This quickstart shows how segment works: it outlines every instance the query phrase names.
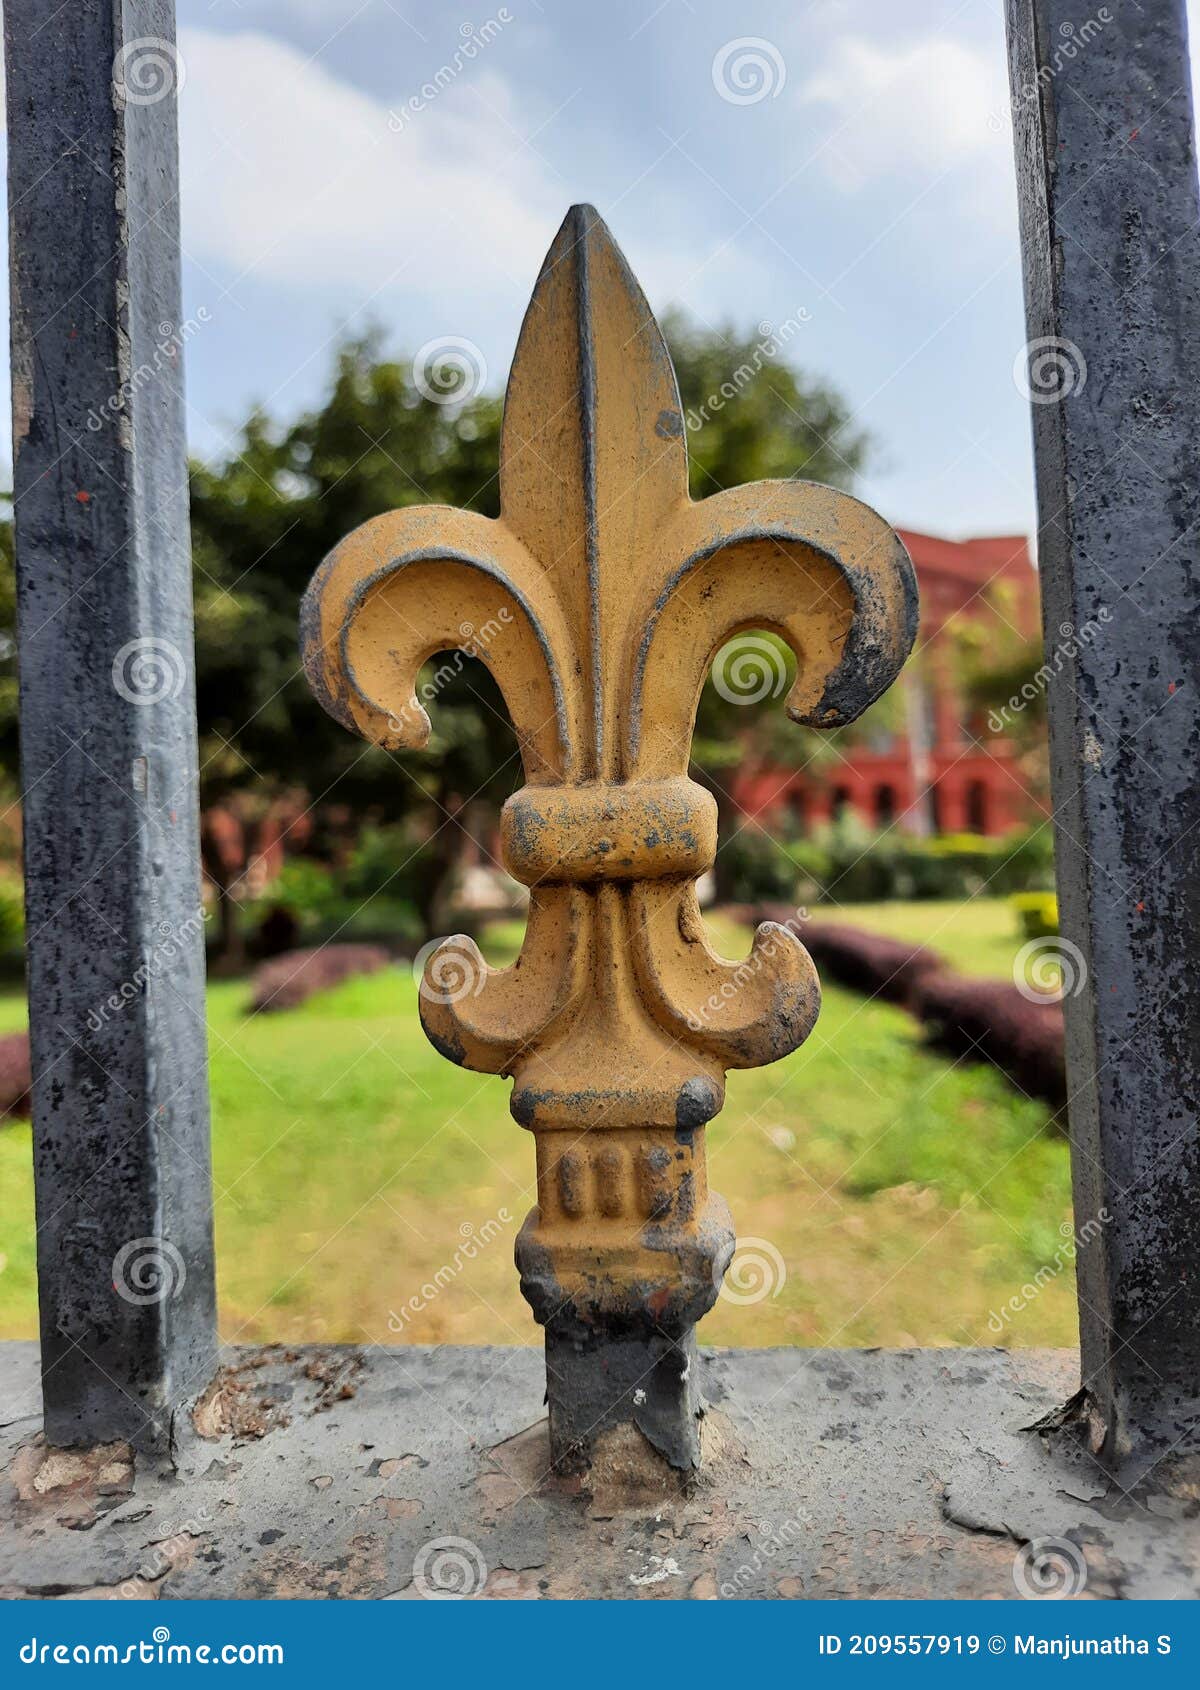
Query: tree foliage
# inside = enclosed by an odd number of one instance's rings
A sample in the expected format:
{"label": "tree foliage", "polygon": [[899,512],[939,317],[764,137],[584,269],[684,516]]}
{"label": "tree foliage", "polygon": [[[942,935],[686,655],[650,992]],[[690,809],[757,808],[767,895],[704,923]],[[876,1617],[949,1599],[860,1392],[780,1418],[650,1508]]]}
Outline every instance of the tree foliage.
{"label": "tree foliage", "polygon": [[[224,458],[192,467],[191,489],[202,810],[222,806],[250,825],[285,794],[302,793],[319,841],[331,851],[330,835],[350,817],[386,825],[421,816],[427,837],[444,842],[446,868],[453,866],[464,817],[490,813],[522,782],[516,744],[499,692],[482,662],[465,658],[436,695],[431,746],[426,753],[389,755],[358,740],[325,715],[307,688],[297,654],[297,610],[304,588],[321,558],[355,526],[385,510],[417,503],[441,503],[497,514],[501,400],[484,394],[457,404],[436,403],[417,390],[409,363],[385,355],[377,332],[339,347],[329,388],[318,404],[284,425],[255,409]],[[869,446],[836,390],[801,375],[749,333],[701,328],[674,313],[666,319],[688,425],[692,492],[697,498],[750,480],[792,476],[849,486]],[[806,761],[817,737],[784,727],[778,692],[754,706],[730,702],[708,685],[703,696],[694,749],[695,764],[728,814],[728,779],[746,760]],[[15,769],[15,687],[3,637],[13,635],[10,531],[0,524],[0,758]],[[206,835],[205,863],[218,886],[230,879],[214,840]]]}

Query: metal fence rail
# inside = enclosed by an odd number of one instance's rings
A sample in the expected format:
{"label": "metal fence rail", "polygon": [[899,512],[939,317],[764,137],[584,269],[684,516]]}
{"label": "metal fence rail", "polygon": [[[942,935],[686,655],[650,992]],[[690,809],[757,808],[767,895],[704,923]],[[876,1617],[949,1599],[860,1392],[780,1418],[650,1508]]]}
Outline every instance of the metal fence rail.
{"label": "metal fence rail", "polygon": [[42,1363],[48,1439],[61,1444],[119,1439],[163,1448],[177,1406],[205,1386],[214,1361],[215,1330],[187,479],[181,361],[176,116],[174,94],[147,101],[143,75],[170,66],[174,7],[166,0],[85,1],[50,16],[42,0],[6,0],[16,530],[29,983]]}

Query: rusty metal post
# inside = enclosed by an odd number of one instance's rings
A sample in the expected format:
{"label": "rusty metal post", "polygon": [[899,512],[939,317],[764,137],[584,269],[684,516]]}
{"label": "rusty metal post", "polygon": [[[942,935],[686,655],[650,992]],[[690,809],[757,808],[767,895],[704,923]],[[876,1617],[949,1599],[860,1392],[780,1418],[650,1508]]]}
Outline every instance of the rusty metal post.
{"label": "rusty metal post", "polygon": [[684,424],[673,368],[653,315],[603,222],[589,206],[570,211],[547,256],[526,315],[507,391],[501,452],[501,518],[438,507],[411,507],[367,522],[326,558],[305,599],[302,642],[310,684],[336,719],[389,749],[426,744],[430,724],[413,691],[422,662],[444,648],[476,652],[497,675],[519,737],[527,784],[503,808],[504,863],[531,892],[522,956],[506,971],[490,970],[469,938],[450,938],[427,961],[421,1017],[436,1048],[463,1067],[513,1077],[512,1115],[536,1137],[537,1202],[516,1243],[523,1290],[545,1332],[552,1453],[560,1471],[587,1466],[607,1436],[638,1432],[672,1467],[689,1471],[700,1459],[693,1328],[713,1302],[735,1243],[727,1207],[706,1185],[705,1126],[723,1104],[725,1070],[769,1063],[802,1043],[818,1014],[818,982],[804,947],[783,927],[760,926],[747,961],[728,963],[709,948],[694,889],[716,850],[715,802],[686,776],[695,709],[712,657],[731,634],[749,625],[777,630],[799,659],[787,713],[817,728],[849,722],[891,684],[915,637],[915,580],[901,542],[878,516],[842,492],[794,481],[762,483],[690,501]]}
{"label": "rusty metal post", "polygon": [[[1075,991],[1065,998],[1084,1398],[1093,1437],[1111,1459],[1144,1467],[1167,1451],[1200,1446],[1200,967],[1200,665],[1195,634],[1200,614],[1200,223],[1184,0],[1100,8],[1084,27],[1071,0],[1008,0],[1010,61],[1025,277],[1047,652],[1062,648],[1048,696],[1063,937],[1078,948]],[[1090,625],[1101,631],[1084,642],[1061,635]]]}
{"label": "rusty metal post", "polygon": [[43,0],[5,0],[11,250],[15,510],[38,1262],[46,1439],[55,1444],[121,1440],[163,1449],[179,1401],[204,1389],[214,1361],[215,1334],[186,454],[182,397],[173,6],[165,0],[127,0],[48,7]]}

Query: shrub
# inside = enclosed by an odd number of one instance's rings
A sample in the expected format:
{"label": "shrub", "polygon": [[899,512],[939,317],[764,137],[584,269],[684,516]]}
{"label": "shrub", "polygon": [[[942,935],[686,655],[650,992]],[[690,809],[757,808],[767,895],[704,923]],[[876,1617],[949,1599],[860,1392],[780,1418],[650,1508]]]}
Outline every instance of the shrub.
{"label": "shrub", "polygon": [[799,877],[796,863],[789,848],[762,831],[755,823],[748,823],[721,845],[723,868],[732,897],[739,902],[753,903],[765,899],[787,899],[793,897]]}
{"label": "shrub", "polygon": [[1055,885],[1053,829],[1045,821],[1004,840],[1001,861],[992,889],[999,893],[1030,890],[1053,891]]}
{"label": "shrub", "polygon": [[[423,930],[417,907],[421,875],[429,873],[433,848],[404,827],[365,827],[343,867],[338,869],[308,857],[291,857],[251,911],[261,930],[269,923],[281,932],[288,917],[299,934],[311,942],[327,935],[351,941],[384,935],[390,940],[420,940]],[[272,947],[268,937],[263,954],[270,954]]]}
{"label": "shrub", "polygon": [[23,889],[19,879],[12,879],[5,875],[0,878],[0,954],[16,953],[20,949],[24,934],[24,910]]}
{"label": "shrub", "polygon": [[970,979],[948,971],[927,976],[916,983],[910,1007],[926,1027],[928,1042],[954,1056],[982,1056],[995,1064],[1029,1094],[1041,1097],[1060,1108],[1066,1101],[1063,1019],[1059,1001],[1031,1002],[1009,981]]}
{"label": "shrub", "polygon": [[865,995],[904,1005],[909,1005],[920,981],[946,967],[944,959],[931,950],[902,940],[835,923],[813,922],[803,924],[799,935],[820,971],[833,981]]}
{"label": "shrub", "polygon": [[966,978],[949,969],[941,956],[925,947],[846,925],[803,920],[785,906],[760,903],[728,912],[749,923],[774,920],[799,935],[823,978],[857,992],[904,1006],[924,1024],[928,1043],[954,1056],[989,1060],[1030,1095],[1041,1097],[1057,1108],[1065,1104],[1066,1090],[1062,1008],[1058,1000],[1030,1001],[1010,981]]}
{"label": "shrub", "polygon": [[360,944],[331,944],[315,950],[288,952],[261,965],[252,977],[251,1011],[258,1013],[294,1008],[318,992],[326,990],[353,976],[374,973],[390,965],[389,953],[380,946]]}
{"label": "shrub", "polygon": [[312,934],[336,921],[343,901],[330,868],[310,858],[290,856],[283,864],[280,872],[256,907],[263,920],[274,911],[283,911],[291,916],[301,933]]}
{"label": "shrub", "polygon": [[855,927],[830,922],[802,920],[782,906],[761,905],[746,911],[744,916],[754,924],[771,920],[789,928],[800,938],[824,978],[866,995],[907,1006],[920,979],[946,967],[943,957],[921,946]]}
{"label": "shrub", "polygon": [[31,1065],[28,1032],[19,1032],[0,1037],[0,1118],[27,1118],[30,1112]]}
{"label": "shrub", "polygon": [[1020,934],[1027,940],[1032,940],[1056,937],[1059,931],[1058,907],[1056,895],[1051,892],[1028,892],[1012,895],[1010,902],[1017,916]]}
{"label": "shrub", "polygon": [[387,826],[367,826],[358,836],[341,879],[344,896],[358,906],[379,899],[389,908],[404,906],[414,913],[423,902],[426,885],[448,849],[445,838],[428,838],[406,823]]}
{"label": "shrub", "polygon": [[881,901],[896,896],[896,861],[901,842],[893,832],[875,835],[858,823],[842,821],[827,832],[825,846],[828,862],[825,895],[840,903]]}
{"label": "shrub", "polygon": [[785,849],[796,870],[793,892],[797,903],[806,904],[817,902],[826,895],[832,876],[829,849],[816,840],[805,839],[789,844]]}
{"label": "shrub", "polygon": [[[968,833],[919,840],[894,828],[873,836],[852,820],[827,828],[802,841],[777,846],[796,866],[795,895],[800,902],[816,902],[826,898],[841,903],[971,897],[981,891],[996,894],[1053,889],[1053,846],[1051,830],[1043,825],[1016,836],[994,839]],[[786,895],[762,890],[758,897]],[[740,894],[752,902],[755,895],[747,891]]]}

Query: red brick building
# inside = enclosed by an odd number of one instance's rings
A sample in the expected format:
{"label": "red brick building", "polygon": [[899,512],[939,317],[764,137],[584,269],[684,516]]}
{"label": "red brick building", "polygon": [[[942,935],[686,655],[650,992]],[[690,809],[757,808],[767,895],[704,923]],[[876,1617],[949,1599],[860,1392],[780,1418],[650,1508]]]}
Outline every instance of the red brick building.
{"label": "red brick building", "polygon": [[969,621],[984,629],[1003,618],[1025,638],[1040,628],[1038,584],[1024,536],[985,537],[958,542],[900,529],[917,573],[922,611],[916,658],[901,678],[907,730],[897,733],[879,732],[842,759],[813,770],[762,768],[741,771],[733,784],[734,797],[747,814],[790,818],[803,834],[843,814],[848,806],[869,828],[884,828],[894,823],[916,834],[970,832],[997,836],[1027,823],[1040,808],[1022,778],[1012,742],[991,733],[983,720],[973,720],[955,685],[947,627]]}

